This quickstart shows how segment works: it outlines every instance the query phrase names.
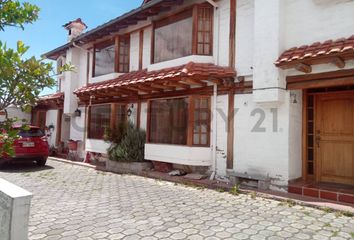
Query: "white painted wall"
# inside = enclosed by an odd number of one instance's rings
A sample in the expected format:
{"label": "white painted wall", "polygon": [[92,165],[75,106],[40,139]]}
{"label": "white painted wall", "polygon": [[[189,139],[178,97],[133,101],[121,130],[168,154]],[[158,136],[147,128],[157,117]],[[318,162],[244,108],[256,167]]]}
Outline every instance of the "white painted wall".
{"label": "white painted wall", "polygon": [[136,32],[130,35],[130,71],[135,71],[139,69],[139,50],[140,44],[139,46],[140,40],[140,36],[139,32]]}
{"label": "white painted wall", "polygon": [[1,239],[8,240],[28,240],[28,227],[30,211],[30,205],[33,195],[29,192],[5,180],[0,178],[0,217],[1,221],[0,228],[0,235]]}
{"label": "white painted wall", "polygon": [[333,40],[344,37],[347,38],[354,34],[354,23],[353,25],[354,17],[354,0],[286,0],[284,15],[286,24],[285,33],[285,41],[284,48],[286,49],[298,46],[308,45],[318,41],[322,42],[328,40]]}
{"label": "white painted wall", "polygon": [[145,159],[150,160],[157,161],[161,161],[171,163],[186,165],[195,166],[212,166],[211,155],[212,153],[211,148],[197,147],[180,146],[176,145],[158,144],[145,144]]}
{"label": "white painted wall", "polygon": [[[217,175],[224,176],[226,175],[227,161],[227,133],[228,129],[227,127],[228,123],[227,119],[228,115],[228,95],[217,96],[217,113],[216,118],[212,117],[212,121],[216,120],[217,121],[216,125],[217,127],[216,132],[212,131],[211,132],[211,144],[212,142],[212,138],[213,134],[217,135],[217,145],[216,160],[217,158],[216,167],[216,171]],[[214,125],[211,122],[212,126]]]}
{"label": "white painted wall", "polygon": [[[252,94],[245,94],[241,95],[235,95],[235,107],[237,110],[235,117],[234,154],[234,172],[259,175],[264,176],[268,176],[273,179],[272,183],[278,185],[286,185],[289,179],[289,127],[289,97],[280,105],[276,107],[271,105],[267,106],[258,105],[253,100]],[[252,115],[253,110],[264,113],[264,119],[259,127],[263,130],[257,131],[253,130],[257,123],[261,119],[260,112],[253,116]],[[276,108],[278,117],[274,118],[270,108]],[[273,124],[277,124],[277,130],[273,129]],[[301,160],[293,158],[294,161]]]}
{"label": "white painted wall", "polygon": [[144,130],[147,130],[147,120],[148,106],[147,102],[144,102],[142,103],[141,104],[140,122],[140,128]]}
{"label": "white painted wall", "polygon": [[[22,123],[22,120],[26,120],[27,123],[30,123],[31,121],[31,115],[32,114],[23,112],[20,108],[13,106],[11,106],[7,108],[8,117],[11,118],[17,118],[20,120],[16,123]],[[5,120],[5,116],[4,115],[0,115],[0,121],[4,121]]]}
{"label": "white painted wall", "polygon": [[106,142],[102,140],[86,139],[86,149],[85,147],[86,152],[92,152],[96,153],[107,154],[107,150],[110,146],[110,143]]}
{"label": "white painted wall", "polygon": [[253,74],[253,60],[254,42],[254,0],[238,0],[237,3],[236,26],[236,68],[238,76],[245,76]]}
{"label": "white painted wall", "polygon": [[143,69],[147,68],[150,65],[151,61],[151,43],[152,27],[149,27],[144,30],[143,48]]}
{"label": "white painted wall", "polygon": [[54,127],[54,129],[49,132],[47,132],[48,140],[49,145],[52,146],[56,146],[57,129],[59,128],[57,121],[58,114],[58,110],[48,110],[46,114],[46,126],[53,125]]}

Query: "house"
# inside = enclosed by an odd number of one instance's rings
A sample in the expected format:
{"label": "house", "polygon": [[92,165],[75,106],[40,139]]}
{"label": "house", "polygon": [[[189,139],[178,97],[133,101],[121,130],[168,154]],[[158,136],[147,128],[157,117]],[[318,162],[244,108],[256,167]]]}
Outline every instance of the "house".
{"label": "house", "polygon": [[137,126],[147,131],[145,159],[207,169],[211,175],[236,177],[270,182],[270,188],[286,191],[289,184],[298,179],[354,186],[354,65],[354,1],[342,0],[206,0],[152,0],[146,1],[139,7],[85,33],[86,26],[80,18],[65,25],[69,32],[68,43],[45,54],[47,58],[54,60],[60,65],[66,62],[77,66],[77,72],[66,72],[59,76],[60,92],[45,100],[43,115],[56,125],[58,142],[64,142],[69,139],[80,140],[79,151],[83,159],[88,152],[105,154],[109,144],[103,141],[104,129],[115,125],[127,118]]}

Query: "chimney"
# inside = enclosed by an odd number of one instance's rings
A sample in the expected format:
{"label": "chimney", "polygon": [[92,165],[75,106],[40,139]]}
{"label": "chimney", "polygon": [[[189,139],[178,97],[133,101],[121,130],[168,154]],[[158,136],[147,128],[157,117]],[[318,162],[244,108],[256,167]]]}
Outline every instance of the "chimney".
{"label": "chimney", "polygon": [[78,19],[69,22],[62,26],[67,30],[68,30],[68,42],[70,42],[75,38],[79,36],[86,28],[87,30],[87,25],[80,19],[82,18],[78,18]]}

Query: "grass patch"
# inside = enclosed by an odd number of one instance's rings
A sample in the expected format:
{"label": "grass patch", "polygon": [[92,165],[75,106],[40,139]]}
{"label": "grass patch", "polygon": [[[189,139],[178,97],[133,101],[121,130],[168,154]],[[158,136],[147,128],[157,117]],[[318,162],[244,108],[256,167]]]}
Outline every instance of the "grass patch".
{"label": "grass patch", "polygon": [[325,222],[324,227],[331,227],[331,224],[330,223],[326,223]]}
{"label": "grass patch", "polygon": [[216,191],[221,193],[225,192],[225,190],[221,188],[217,188]]}
{"label": "grass patch", "polygon": [[257,195],[257,193],[255,192],[251,192],[250,195],[251,199],[256,199]]}
{"label": "grass patch", "polygon": [[292,207],[296,205],[296,202],[295,201],[290,199],[285,199],[287,200],[284,200],[277,205],[281,206],[285,206]]}
{"label": "grass patch", "polygon": [[354,232],[352,232],[350,233],[352,238],[354,238]]}
{"label": "grass patch", "polygon": [[233,186],[229,192],[231,194],[236,196],[240,194],[240,184],[237,184]]}

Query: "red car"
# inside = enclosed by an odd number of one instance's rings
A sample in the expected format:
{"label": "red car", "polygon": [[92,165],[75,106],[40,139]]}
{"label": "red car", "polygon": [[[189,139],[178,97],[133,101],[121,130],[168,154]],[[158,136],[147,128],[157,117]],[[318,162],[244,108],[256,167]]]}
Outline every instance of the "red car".
{"label": "red car", "polygon": [[0,159],[0,163],[15,161],[19,160],[32,161],[36,161],[38,166],[45,166],[49,153],[49,146],[47,140],[47,138],[42,130],[38,127],[34,126],[30,126],[28,130],[23,130],[21,126],[14,126],[15,129],[19,129],[19,133],[20,137],[19,139],[15,141],[14,145],[15,151],[15,156],[12,157],[6,156],[2,159]]}

